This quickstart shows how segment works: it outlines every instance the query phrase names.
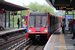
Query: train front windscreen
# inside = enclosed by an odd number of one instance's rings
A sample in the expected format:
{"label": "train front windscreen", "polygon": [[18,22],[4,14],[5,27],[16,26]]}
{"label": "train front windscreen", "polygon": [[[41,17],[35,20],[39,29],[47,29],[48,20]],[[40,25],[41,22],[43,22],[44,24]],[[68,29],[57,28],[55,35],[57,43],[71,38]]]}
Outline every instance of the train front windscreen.
{"label": "train front windscreen", "polygon": [[48,20],[47,13],[30,13],[29,18],[29,27],[48,27]]}

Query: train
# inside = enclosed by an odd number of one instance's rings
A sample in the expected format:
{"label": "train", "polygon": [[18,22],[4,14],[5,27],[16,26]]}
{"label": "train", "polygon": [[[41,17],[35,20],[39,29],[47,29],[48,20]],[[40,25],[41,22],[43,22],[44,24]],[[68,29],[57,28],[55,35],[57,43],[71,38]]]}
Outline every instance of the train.
{"label": "train", "polygon": [[58,16],[52,15],[48,12],[28,12],[27,17],[27,21],[26,34],[26,39],[31,38],[29,39],[40,41],[40,40],[43,41],[41,40],[47,41],[53,32],[59,28],[61,28],[61,26],[60,26],[63,18],[64,19],[66,18],[62,16]]}

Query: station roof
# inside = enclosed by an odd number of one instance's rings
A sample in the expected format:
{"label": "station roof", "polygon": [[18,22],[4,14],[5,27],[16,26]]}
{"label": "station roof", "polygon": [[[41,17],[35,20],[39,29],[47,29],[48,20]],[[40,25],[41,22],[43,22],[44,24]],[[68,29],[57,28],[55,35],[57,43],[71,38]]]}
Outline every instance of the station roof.
{"label": "station roof", "polygon": [[57,6],[75,6],[75,0],[46,0],[48,3],[48,1],[51,2],[52,5]]}
{"label": "station roof", "polygon": [[26,10],[31,9],[29,8],[17,5],[14,4],[6,1],[0,1],[0,9],[2,9],[2,8],[9,11],[15,11]]}
{"label": "station roof", "polygon": [[56,8],[51,4],[53,3],[49,0],[46,0],[46,1],[51,7]]}
{"label": "station roof", "polygon": [[69,10],[67,11],[75,10],[75,3],[74,5],[75,1],[75,0],[46,0],[47,3],[52,7],[56,8],[58,10]]}

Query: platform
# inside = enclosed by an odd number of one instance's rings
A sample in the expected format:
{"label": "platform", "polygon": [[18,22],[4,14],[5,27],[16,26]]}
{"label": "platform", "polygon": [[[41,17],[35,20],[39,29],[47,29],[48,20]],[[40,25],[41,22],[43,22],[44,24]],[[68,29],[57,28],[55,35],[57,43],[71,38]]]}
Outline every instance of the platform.
{"label": "platform", "polygon": [[26,29],[27,28],[21,28],[17,29],[12,29],[8,30],[0,31],[0,35],[9,34],[7,33],[18,31]]}
{"label": "platform", "polygon": [[75,40],[72,40],[70,39],[71,35],[70,33],[69,36],[67,36],[68,32],[69,31],[65,31],[65,34],[62,33],[60,28],[58,33],[57,31],[55,34],[52,34],[45,46],[44,50],[75,50],[75,46],[72,45],[75,44]]}

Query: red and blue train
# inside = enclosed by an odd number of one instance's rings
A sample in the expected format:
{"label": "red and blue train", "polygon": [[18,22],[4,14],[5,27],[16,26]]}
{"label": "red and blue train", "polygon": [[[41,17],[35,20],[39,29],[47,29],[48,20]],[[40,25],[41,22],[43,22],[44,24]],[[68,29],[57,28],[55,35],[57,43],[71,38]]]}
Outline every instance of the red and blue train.
{"label": "red and blue train", "polygon": [[48,12],[28,12],[27,17],[27,21],[26,34],[26,39],[31,38],[29,39],[38,40],[48,40],[51,34],[57,29],[61,27],[62,26],[60,26],[63,18],[66,18],[62,16],[56,16],[52,15]]}

